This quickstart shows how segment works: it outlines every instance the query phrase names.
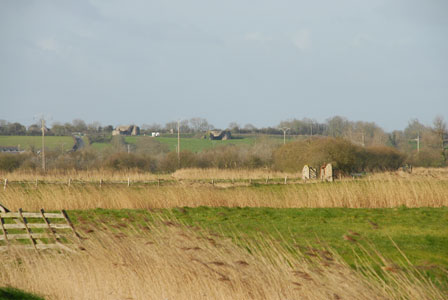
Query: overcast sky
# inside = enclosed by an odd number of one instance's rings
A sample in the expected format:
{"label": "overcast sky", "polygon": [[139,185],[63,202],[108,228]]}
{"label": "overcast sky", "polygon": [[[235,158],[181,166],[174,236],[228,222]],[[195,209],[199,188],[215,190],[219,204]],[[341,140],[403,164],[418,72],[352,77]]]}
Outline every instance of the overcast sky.
{"label": "overcast sky", "polygon": [[321,121],[338,114],[353,120],[374,121],[386,130],[403,129],[411,118],[416,118],[429,125],[437,114],[448,118],[448,0],[315,0],[311,1],[289,0],[92,0],[52,1],[0,0],[0,119],[31,124],[38,114],[45,113],[53,121],[70,121],[76,118],[114,125],[133,123],[139,124],[164,123],[181,118],[202,117],[217,127],[225,128],[232,120],[242,124],[251,123],[257,126],[276,126],[282,119],[309,117]]}

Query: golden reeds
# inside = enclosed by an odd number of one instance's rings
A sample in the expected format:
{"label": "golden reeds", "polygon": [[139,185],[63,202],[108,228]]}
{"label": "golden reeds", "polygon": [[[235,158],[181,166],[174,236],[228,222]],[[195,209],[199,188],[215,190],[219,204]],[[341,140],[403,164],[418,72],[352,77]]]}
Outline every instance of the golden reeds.
{"label": "golden reeds", "polygon": [[26,210],[36,210],[43,207],[47,210],[64,209],[84,209],[101,208],[120,209],[124,208],[135,209],[169,208],[186,206],[193,207],[201,206],[258,207],[294,208],[311,207],[385,208],[402,206],[413,207],[437,207],[448,206],[448,181],[447,177],[436,178],[424,176],[417,176],[409,177],[393,174],[377,174],[361,180],[344,180],[332,183],[324,183],[318,182],[302,184],[282,185],[265,185],[257,187],[239,186],[228,183],[229,188],[224,188],[208,183],[199,184],[187,182],[164,186],[150,185],[138,185],[129,187],[125,184],[104,184],[101,188],[98,184],[48,185],[42,184],[36,187],[32,184],[24,185],[12,184],[4,190],[0,189],[0,203],[9,208],[15,210],[22,208]]}
{"label": "golden reeds", "polygon": [[443,299],[443,294],[429,282],[423,280],[402,268],[395,272],[385,271],[380,279],[372,267],[365,268],[364,275],[350,268],[336,254],[325,251],[324,255],[314,257],[286,250],[273,240],[265,237],[248,245],[252,250],[251,254],[246,250],[221,237],[199,234],[183,226],[169,221],[167,226],[152,227],[150,232],[125,231],[118,234],[107,230],[91,232],[76,254],[52,251],[37,253],[33,251],[15,250],[0,254],[0,281],[2,285],[9,285],[42,295],[49,299],[437,299]]}

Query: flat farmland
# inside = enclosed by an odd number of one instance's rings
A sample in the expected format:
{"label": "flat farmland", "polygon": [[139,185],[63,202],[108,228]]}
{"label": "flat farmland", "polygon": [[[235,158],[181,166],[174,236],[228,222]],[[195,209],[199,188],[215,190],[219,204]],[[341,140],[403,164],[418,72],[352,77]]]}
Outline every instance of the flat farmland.
{"label": "flat farmland", "polygon": [[[42,136],[0,136],[0,146],[9,146],[18,147],[22,150],[41,149],[42,145]],[[45,148],[52,150],[61,150],[59,149],[69,150],[73,147],[74,143],[73,137],[69,136],[45,136]]]}
{"label": "flat farmland", "polygon": [[[239,139],[235,139],[220,141],[222,140],[212,140],[200,138],[186,137],[181,139],[180,143],[181,145],[181,150],[188,150],[194,152],[200,152],[204,150],[227,145],[250,145],[255,143],[256,138],[252,137],[243,138]],[[160,137],[154,138],[158,141],[162,143],[167,145],[171,151],[175,151],[177,147],[177,137],[173,136],[174,137]],[[137,144],[139,139],[144,138],[140,136],[136,136],[134,137],[125,137],[125,142],[131,144]]]}

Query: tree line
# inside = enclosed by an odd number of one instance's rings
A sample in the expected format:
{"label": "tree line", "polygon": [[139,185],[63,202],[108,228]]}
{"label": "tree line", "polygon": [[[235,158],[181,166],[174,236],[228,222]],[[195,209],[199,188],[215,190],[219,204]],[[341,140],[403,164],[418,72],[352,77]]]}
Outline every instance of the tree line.
{"label": "tree line", "polygon": [[[283,135],[285,130],[289,137],[323,137],[340,138],[348,141],[357,146],[366,147],[388,146],[406,154],[415,165],[430,166],[446,166],[448,142],[447,126],[443,117],[436,117],[431,125],[426,125],[415,119],[410,120],[405,130],[395,130],[391,132],[386,132],[374,122],[352,121],[340,116],[335,116],[321,123],[311,119],[295,119],[282,121],[275,127],[258,128],[250,124],[242,126],[235,122],[231,122],[227,129],[231,131],[233,135],[242,135],[246,134],[260,136],[267,135]],[[46,135],[64,136],[76,133],[82,133],[87,135],[90,142],[111,142],[112,125],[102,126],[97,122],[87,124],[82,120],[76,119],[71,122],[64,123],[54,122],[50,128],[45,128]],[[216,128],[204,118],[193,118],[186,120],[168,122],[164,126],[157,124],[142,124],[141,129],[141,134],[149,135],[154,131],[165,133],[176,133],[178,124],[183,134],[197,134],[202,136],[204,132]],[[0,119],[0,135],[41,135],[41,129],[39,124],[34,124],[28,127],[16,122],[11,123]]]}

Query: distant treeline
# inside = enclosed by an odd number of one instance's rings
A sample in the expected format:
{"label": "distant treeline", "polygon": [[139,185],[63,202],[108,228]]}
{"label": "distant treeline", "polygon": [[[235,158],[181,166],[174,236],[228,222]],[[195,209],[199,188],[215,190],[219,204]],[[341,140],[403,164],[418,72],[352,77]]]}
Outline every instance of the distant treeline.
{"label": "distant treeline", "polygon": [[[360,146],[342,138],[318,137],[312,137],[302,140],[288,143],[284,145],[267,138],[260,138],[252,145],[229,145],[217,147],[197,153],[184,150],[179,153],[169,151],[166,145],[151,137],[141,137],[136,145],[131,147],[125,144],[123,136],[115,136],[111,142],[112,146],[102,151],[95,150],[90,147],[79,151],[69,153],[57,151],[46,151],[46,169],[71,170],[82,170],[107,169],[113,171],[133,170],[156,173],[169,173],[181,168],[253,169],[263,168],[299,173],[305,164],[318,168],[326,163],[330,163],[347,175],[353,172],[395,170],[406,164],[411,164],[415,166],[446,166],[446,160],[440,151],[436,153],[422,151],[410,155],[388,146]],[[20,154],[0,154],[0,170],[11,171],[18,169],[25,170],[40,170],[41,162],[41,155],[32,152]]]}
{"label": "distant treeline", "polygon": [[[282,134],[287,130],[287,135],[307,137],[310,141],[314,141],[314,137],[329,137],[325,142],[332,145],[342,140],[357,148],[356,155],[369,157],[371,149],[385,153],[388,146],[388,151],[395,150],[403,156],[403,160],[416,165],[436,167],[445,166],[447,161],[448,136],[446,123],[442,117],[436,117],[431,126],[425,125],[415,119],[410,121],[408,125],[403,131],[397,130],[388,133],[372,122],[350,121],[342,117],[336,116],[321,123],[308,119],[282,121],[277,127],[257,128],[250,124],[242,126],[234,122],[230,123],[228,128],[234,135],[253,134],[261,137],[265,135]],[[143,139],[129,159],[137,159],[149,155],[152,162],[144,167],[154,171],[170,171],[180,167],[192,166],[197,167],[264,167],[287,168],[278,166],[282,164],[275,160],[278,146],[273,144],[268,146],[264,145],[263,155],[259,155],[260,150],[244,147],[227,147],[210,150],[197,154],[186,152],[180,153],[183,158],[178,164],[176,153],[169,153],[165,145]],[[83,155],[95,158],[83,160],[95,161],[86,164],[98,167],[113,165],[117,168],[127,163],[120,162],[116,153],[128,148],[124,146],[124,140],[112,139],[111,134],[114,127],[110,125],[102,127],[99,123],[86,124],[83,120],[75,120],[71,123],[53,123],[50,129],[46,129],[46,134],[62,136],[77,133],[86,134],[90,143],[100,142],[115,143],[113,156],[110,152],[100,153],[87,149],[81,153],[63,154],[59,159],[49,160],[57,167],[65,162],[75,168],[86,168],[84,163],[69,163],[72,156]],[[27,128],[19,123],[9,123],[0,119],[0,135],[41,135],[41,129],[38,124],[32,125]],[[199,135],[215,127],[202,118],[193,118],[179,122],[180,130],[183,134]],[[177,122],[170,122],[163,126],[157,124],[141,126],[141,134],[149,134],[154,131],[163,132],[177,132]],[[290,153],[289,157],[297,156],[295,161],[302,161],[304,151],[299,144],[281,148],[298,147],[295,156]],[[368,164],[360,165],[364,168],[383,168],[383,166],[372,166]],[[176,156],[176,163],[172,162],[172,156]],[[109,161],[113,158],[119,162],[113,163]],[[292,161],[288,165],[297,167]],[[150,147],[143,145],[151,143]],[[267,140],[260,139],[266,144]],[[142,168],[140,162],[137,167]]]}

